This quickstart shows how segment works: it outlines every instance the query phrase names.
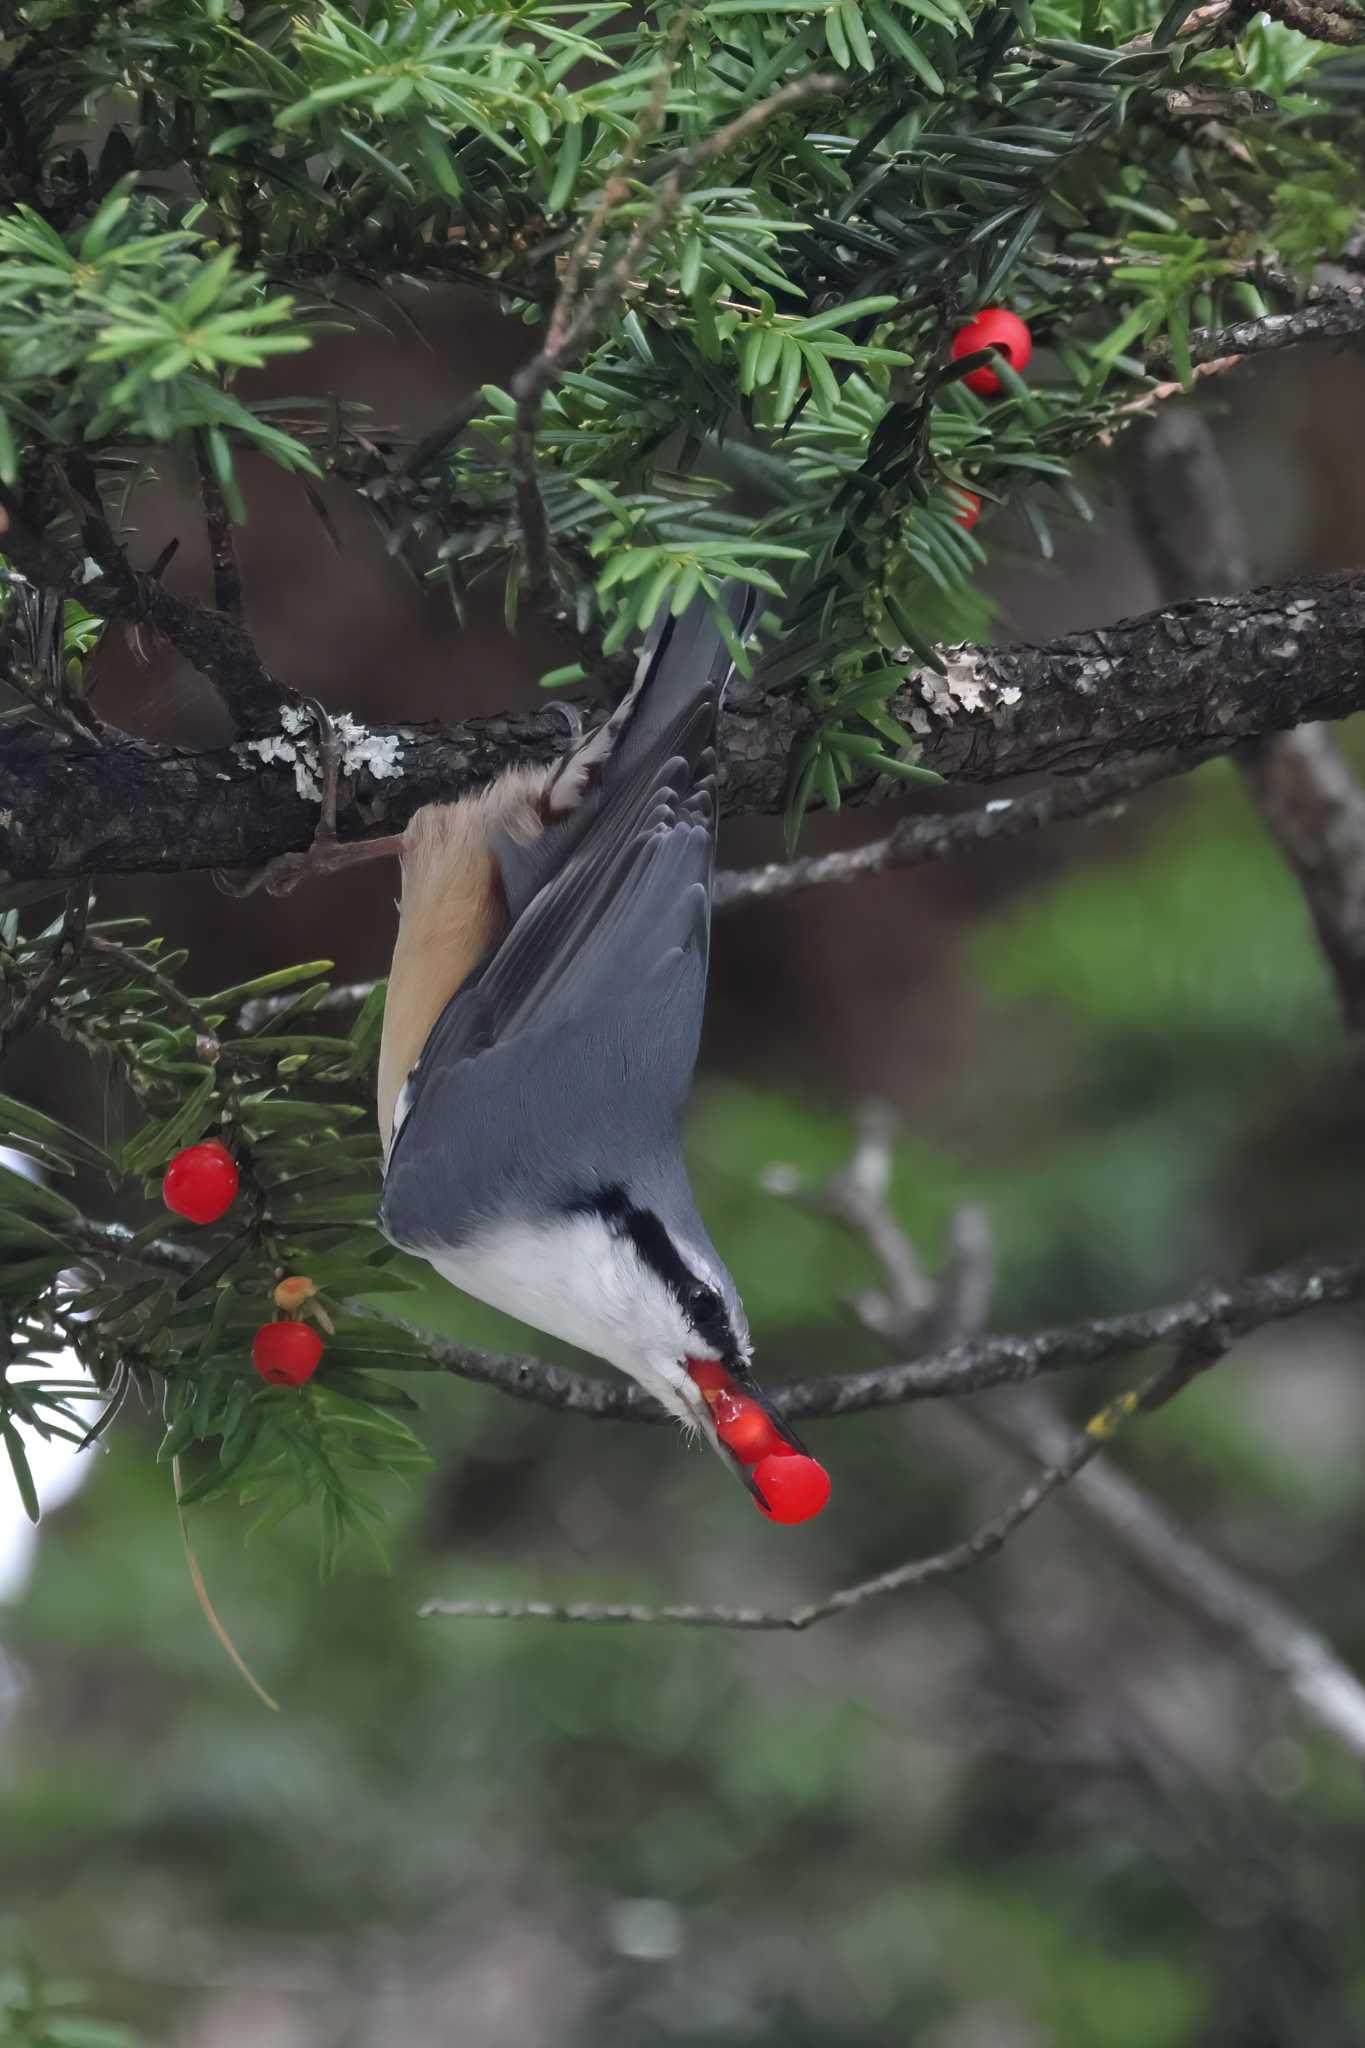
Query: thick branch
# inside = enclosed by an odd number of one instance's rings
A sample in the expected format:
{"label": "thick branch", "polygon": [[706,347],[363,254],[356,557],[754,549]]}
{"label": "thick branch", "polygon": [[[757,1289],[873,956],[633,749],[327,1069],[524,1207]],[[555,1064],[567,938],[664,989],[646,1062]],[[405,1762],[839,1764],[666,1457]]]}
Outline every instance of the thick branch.
{"label": "thick branch", "polygon": [[1345,4],[1323,4],[1323,0],[1261,0],[1265,11],[1274,19],[1315,40],[1343,46],[1353,46],[1365,41],[1365,18],[1352,6]]}
{"label": "thick branch", "polygon": [[[1047,643],[948,650],[943,677],[911,666],[895,707],[917,737],[921,761],[954,779],[982,782],[1051,770],[1069,775],[1159,751],[1188,760],[1311,720],[1345,717],[1365,705],[1365,573],[1343,574],[1234,599],[1200,600]],[[20,727],[0,741],[0,870],[15,878],[262,864],[280,852],[307,848],[317,825],[316,745],[308,735],[283,735],[197,755],[126,742],[99,749]],[[352,735],[345,741],[340,829],[343,839],[397,830],[422,802],[461,795],[515,762],[546,761],[563,748],[562,721],[542,710],[522,717],[500,716],[451,728],[395,726]],[[795,682],[765,683],[761,677],[733,690],[724,716],[725,806],[729,813],[775,811],[783,806],[791,750],[809,733],[815,714]],[[855,800],[889,793],[871,779],[852,792]]]}

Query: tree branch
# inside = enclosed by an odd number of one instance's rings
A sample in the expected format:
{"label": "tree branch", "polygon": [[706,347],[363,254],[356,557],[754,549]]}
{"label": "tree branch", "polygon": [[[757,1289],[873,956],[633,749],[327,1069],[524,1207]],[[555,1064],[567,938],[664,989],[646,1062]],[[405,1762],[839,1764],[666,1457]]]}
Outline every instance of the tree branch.
{"label": "tree branch", "polygon": [[[1076,1474],[1071,1499],[1132,1556],[1148,1577],[1202,1623],[1210,1623],[1270,1677],[1287,1686],[1304,1712],[1358,1759],[1365,1762],[1365,1687],[1323,1636],[1280,1601],[1208,1552],[1131,1478],[1100,1459]],[[1071,1433],[1045,1400],[1032,1390],[974,1417],[980,1427],[1048,1464],[1063,1456]]]}
{"label": "tree branch", "polygon": [[[1310,340],[1351,336],[1365,331],[1365,287],[1319,288],[1310,303],[1290,312],[1192,331],[1189,338],[1190,360],[1196,367],[1227,358],[1241,358]],[[1168,343],[1160,343],[1147,353],[1146,366],[1150,373],[1161,376],[1173,374],[1175,363]]]}
{"label": "tree branch", "polygon": [[[1048,643],[947,649],[943,676],[905,661],[906,683],[892,705],[917,738],[920,761],[957,780],[980,782],[1049,771],[1073,775],[1160,752],[1186,762],[1309,720],[1344,717],[1365,705],[1365,573],[1348,572],[1232,599],[1198,600]],[[316,825],[317,749],[311,734],[290,731],[203,754],[155,748],[131,740],[96,748],[19,726],[0,738],[0,870],[15,878],[263,865],[277,854],[310,846]],[[397,831],[421,803],[464,795],[514,763],[546,762],[563,750],[562,720],[544,710],[518,717],[502,715],[453,727],[346,727],[339,826],[343,839]],[[792,751],[811,731],[816,715],[804,692],[770,673],[732,688],[723,719],[724,808],[731,813],[781,810]],[[850,792],[854,801],[890,794],[870,777]]]}
{"label": "tree branch", "polygon": [[[1365,1029],[1365,789],[1325,729],[1311,724],[1255,742],[1235,756],[1249,792],[1300,887],[1333,977],[1348,1031]],[[1248,547],[1236,499],[1210,429],[1197,408],[1180,407],[1165,414],[1144,434],[1134,499],[1135,520],[1162,593],[1170,599],[1242,589],[1250,578]]]}
{"label": "tree branch", "polygon": [[1345,1025],[1351,1032],[1365,1031],[1365,790],[1341,751],[1321,726],[1309,725],[1249,749],[1240,762],[1247,784],[1299,883],[1335,982]]}
{"label": "tree branch", "polygon": [[0,1058],[10,1050],[15,1040],[43,1017],[71,962],[85,942],[85,929],[93,894],[87,883],[69,890],[61,928],[48,962],[18,998],[7,1017],[0,1019]]}
{"label": "tree branch", "polygon": [[897,1592],[914,1590],[955,1575],[997,1553],[1014,1531],[1089,1463],[1131,1417],[1163,1402],[1188,1376],[1183,1360],[1176,1360],[1134,1392],[1124,1394],[1096,1414],[1074,1438],[1058,1462],[1041,1472],[1007,1507],[964,1540],[940,1552],[881,1573],[816,1601],[782,1609],[697,1605],[662,1606],[462,1600],[431,1600],[418,1611],[425,1617],[497,1619],[542,1619],[566,1622],[664,1623],[745,1630],[801,1630]]}
{"label": "tree branch", "polygon": [[241,620],[243,609],[242,584],[231,520],[220,481],[213,468],[203,435],[198,433],[195,437],[195,454],[214,581],[215,604],[219,612],[231,618]]}
{"label": "tree branch", "polygon": [[[973,1337],[910,1361],[767,1387],[776,1409],[790,1420],[829,1419],[929,1398],[940,1398],[1033,1381],[1043,1374],[1079,1367],[1097,1367],[1157,1346],[1227,1344],[1270,1322],[1365,1300],[1364,1253],[1348,1260],[1304,1262],[1226,1286],[1212,1286],[1167,1306],[1032,1333]],[[666,1412],[624,1377],[597,1376],[547,1364],[529,1355],[499,1353],[460,1344],[369,1306],[357,1311],[392,1323],[421,1338],[432,1361],[449,1373],[545,1408],[596,1419],[675,1425]],[[127,1258],[148,1266],[188,1274],[203,1261],[200,1253],[171,1239],[137,1243],[127,1226],[83,1220],[71,1226],[73,1242],[89,1251]]]}
{"label": "tree branch", "polygon": [[1163,778],[1195,768],[1205,756],[1158,756],[1098,768],[1071,780],[1059,780],[1038,791],[959,812],[906,816],[887,836],[858,846],[746,870],[721,871],[715,879],[714,904],[720,911],[756,902],[776,900],[813,888],[847,884],[866,876],[938,862],[1002,839],[1012,839],[1048,825],[1114,814],[1126,797]]}
{"label": "tree branch", "polygon": [[[546,1619],[568,1622],[616,1622],[798,1631],[892,1593],[915,1589],[964,1570],[996,1553],[1016,1528],[1089,1464],[1129,1418],[1165,1402],[1225,1353],[1231,1340],[1222,1330],[1186,1340],[1175,1358],[1139,1389],[1110,1402],[1061,1448],[1056,1459],[1003,1510],[967,1538],[936,1554],[888,1570],[817,1601],[781,1609],[728,1606],[611,1604],[435,1600],[421,1610],[424,1615],[484,1619]],[[847,1167],[820,1189],[808,1192],[794,1179],[782,1175],[781,1190],[817,1212],[831,1216],[868,1244],[884,1269],[888,1297],[860,1305],[860,1319],[892,1340],[911,1338],[924,1326],[937,1296],[911,1243],[888,1209],[893,1127],[890,1114],[873,1105],[864,1112],[859,1140]],[[988,1228],[968,1239],[969,1263],[994,1271]],[[989,1281],[956,1328],[969,1331],[977,1309],[984,1315],[989,1299]]]}
{"label": "tree branch", "polygon": [[88,557],[83,564],[75,562],[26,516],[14,495],[0,489],[4,551],[14,566],[34,584],[74,598],[99,617],[131,625],[146,624],[165,637],[192,666],[214,684],[240,731],[257,734],[278,725],[282,709],[300,704],[299,694],[273,676],[261,660],[250,635],[238,619],[182,599],[168,592],[155,574],[134,570],[88,487],[80,493],[78,508]]}
{"label": "tree branch", "polygon": [[[1076,1434],[1039,1389],[1030,1389],[963,1420],[1040,1460],[1044,1469],[1005,1510],[952,1548],[856,1584],[820,1601],[778,1610],[727,1606],[433,1600],[421,1612],[429,1616],[800,1630],[878,1598],[949,1577],[993,1555],[1019,1526],[1063,1485],[1148,1574],[1202,1622],[1212,1622],[1263,1671],[1288,1687],[1306,1714],[1358,1759],[1365,1759],[1365,1687],[1320,1634],[1270,1595],[1207,1553],[1132,1481],[1097,1456],[1129,1417],[1161,1405],[1226,1354],[1232,1341],[1225,1327],[1190,1336],[1170,1364],[1139,1391],[1111,1403]],[[934,1294],[950,1329],[970,1335],[988,1310],[993,1261],[989,1225],[983,1215],[958,1231],[948,1279],[931,1290],[915,1250],[887,1207],[893,1130],[886,1114],[869,1109],[850,1164],[819,1191],[788,1190],[808,1206],[833,1216],[869,1244],[884,1269],[888,1296],[860,1304],[861,1320],[894,1340],[911,1337],[925,1325],[926,1298]]]}
{"label": "tree branch", "polygon": [[1365,42],[1365,18],[1354,7],[1343,4],[1322,4],[1322,0],[1261,0],[1265,12],[1278,21],[1317,41],[1350,46]]}

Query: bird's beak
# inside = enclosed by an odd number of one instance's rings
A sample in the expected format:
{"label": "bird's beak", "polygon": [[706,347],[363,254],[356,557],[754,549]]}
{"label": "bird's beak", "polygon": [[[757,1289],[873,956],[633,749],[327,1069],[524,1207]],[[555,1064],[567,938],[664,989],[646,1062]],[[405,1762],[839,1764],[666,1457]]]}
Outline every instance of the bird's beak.
{"label": "bird's beak", "polygon": [[689,1374],[682,1393],[690,1416],[719,1458],[740,1480],[759,1504],[765,1504],[753,1477],[754,1457],[747,1458],[724,1441],[717,1424],[716,1401],[726,1393],[758,1408],[777,1437],[793,1451],[806,1456],[805,1446],[788,1423],[779,1415],[768,1396],[756,1383],[746,1365],[738,1363],[722,1366],[706,1360],[696,1378]]}

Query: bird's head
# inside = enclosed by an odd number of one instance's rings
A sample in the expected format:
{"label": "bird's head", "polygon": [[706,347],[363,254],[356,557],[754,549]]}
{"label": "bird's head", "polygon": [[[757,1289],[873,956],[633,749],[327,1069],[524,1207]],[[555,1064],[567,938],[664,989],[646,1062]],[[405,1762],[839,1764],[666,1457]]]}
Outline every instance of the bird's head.
{"label": "bird's head", "polygon": [[710,1244],[690,1205],[674,1217],[612,1188],[593,1197],[589,1211],[595,1231],[606,1231],[594,1281],[608,1336],[590,1346],[628,1372],[691,1429],[696,1430],[757,1498],[752,1469],[769,1450],[805,1455],[802,1443],[753,1378],[749,1327],[735,1283]]}

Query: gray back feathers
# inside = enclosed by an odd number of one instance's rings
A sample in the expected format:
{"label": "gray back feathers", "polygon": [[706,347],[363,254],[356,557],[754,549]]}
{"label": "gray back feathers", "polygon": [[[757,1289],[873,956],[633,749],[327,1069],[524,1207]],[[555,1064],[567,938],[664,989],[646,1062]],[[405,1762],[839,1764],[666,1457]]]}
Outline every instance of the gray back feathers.
{"label": "gray back feathers", "polygon": [[[705,604],[700,601],[656,632],[643,657],[637,699],[614,752],[578,810],[529,845],[498,838],[493,847],[512,922],[436,1021],[405,1090],[406,1112],[389,1156],[381,1221],[390,1238],[415,1250],[456,1244],[501,1214],[540,1217],[626,1182],[650,1205],[670,1204],[665,1220],[710,1253],[682,1173],[677,1133],[697,1057],[705,990],[717,799],[714,745],[717,711],[732,662]],[[741,634],[750,614],[750,593],[737,588],[731,613]]]}

